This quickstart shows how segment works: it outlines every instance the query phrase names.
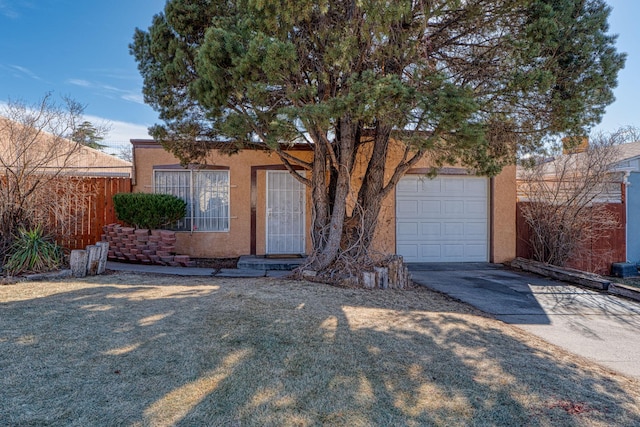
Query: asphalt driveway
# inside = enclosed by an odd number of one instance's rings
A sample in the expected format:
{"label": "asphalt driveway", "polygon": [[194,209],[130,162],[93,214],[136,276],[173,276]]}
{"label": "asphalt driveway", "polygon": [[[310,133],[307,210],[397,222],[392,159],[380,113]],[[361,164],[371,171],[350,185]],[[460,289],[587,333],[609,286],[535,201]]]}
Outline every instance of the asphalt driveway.
{"label": "asphalt driveway", "polygon": [[640,303],[527,273],[514,271],[498,265],[482,263],[448,264],[410,264],[409,269],[415,282],[463,301],[507,323],[515,325],[573,353],[587,358],[624,374],[640,378]]}

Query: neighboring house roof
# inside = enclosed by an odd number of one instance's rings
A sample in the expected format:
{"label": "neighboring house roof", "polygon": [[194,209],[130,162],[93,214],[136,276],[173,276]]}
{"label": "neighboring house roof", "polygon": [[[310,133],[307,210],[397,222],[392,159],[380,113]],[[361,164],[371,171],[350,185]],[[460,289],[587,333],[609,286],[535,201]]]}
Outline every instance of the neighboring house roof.
{"label": "neighboring house roof", "polygon": [[81,145],[73,141],[55,136],[44,132],[38,132],[34,129],[29,129],[16,122],[0,117],[0,157],[2,168],[13,168],[20,164],[27,164],[27,168],[38,170],[43,173],[58,172],[67,175],[90,176],[131,176],[132,163],[89,147]]}
{"label": "neighboring house roof", "polygon": [[633,142],[619,145],[617,155],[616,168],[631,168],[640,171],[640,141]]}
{"label": "neighboring house roof", "polygon": [[[531,195],[535,193],[536,183],[527,178],[528,174],[533,173],[534,177],[541,172],[545,182],[544,186],[556,189],[557,194],[561,194],[565,191],[569,194],[576,192],[575,188],[581,188],[582,174],[586,166],[586,158],[583,152],[564,154],[555,158],[546,159],[537,165],[541,168],[532,173],[528,168],[517,167],[518,201],[527,201]],[[620,203],[623,198],[621,184],[626,182],[628,171],[635,171],[640,172],[640,141],[617,145],[610,158],[612,167],[607,180],[599,190],[593,190],[600,192],[594,197],[597,202]]]}

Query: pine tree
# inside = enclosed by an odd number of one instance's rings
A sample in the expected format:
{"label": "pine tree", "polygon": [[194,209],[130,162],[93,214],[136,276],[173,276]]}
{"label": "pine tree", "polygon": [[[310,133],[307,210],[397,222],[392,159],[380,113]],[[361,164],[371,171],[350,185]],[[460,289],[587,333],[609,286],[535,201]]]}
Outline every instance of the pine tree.
{"label": "pine tree", "polygon": [[[144,100],[158,110],[163,124],[152,127],[151,134],[185,163],[203,160],[211,147],[210,141],[226,141],[225,150],[231,152],[256,143],[274,151],[293,175],[313,191],[312,269],[329,272],[337,259],[350,259],[353,266],[369,263],[369,249],[383,198],[391,192],[403,174],[427,154],[436,166],[457,162],[480,174],[495,175],[521,151],[534,150],[552,136],[583,134],[600,119],[607,104],[612,103],[617,74],[624,64],[625,55],[615,52],[615,36],[608,34],[607,18],[610,11],[603,0],[360,0],[224,0],[170,0],[147,31],[137,29],[130,47],[144,80]],[[371,147],[366,171],[356,197],[358,207],[348,217],[346,202],[357,152],[366,144]],[[307,142],[315,154],[309,163],[282,151],[280,143]],[[391,138],[401,140],[406,154],[390,171],[387,162]],[[304,177],[296,173],[296,165],[312,171]]]}
{"label": "pine tree", "polygon": [[73,131],[70,138],[73,141],[97,150],[103,150],[106,146],[106,145],[99,143],[104,140],[104,131],[95,127],[90,121],[82,121]]}

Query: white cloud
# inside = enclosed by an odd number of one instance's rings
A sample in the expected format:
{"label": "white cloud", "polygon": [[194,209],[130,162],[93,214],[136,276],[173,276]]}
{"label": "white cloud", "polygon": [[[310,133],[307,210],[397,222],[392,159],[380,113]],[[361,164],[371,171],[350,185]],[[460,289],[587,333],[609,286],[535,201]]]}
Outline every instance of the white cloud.
{"label": "white cloud", "polygon": [[86,88],[91,88],[97,90],[101,95],[110,99],[115,99],[116,96],[126,101],[144,105],[144,100],[142,94],[137,90],[131,90],[123,89],[107,84],[99,82],[94,82],[83,79],[72,78],[65,81],[69,84]]}
{"label": "white cloud", "polygon": [[40,77],[30,70],[28,68],[17,65],[9,65],[10,68],[14,70],[19,72],[22,75],[26,76],[35,80],[42,80]]}
{"label": "white cloud", "polygon": [[107,124],[111,126],[111,130],[110,131],[105,139],[105,142],[128,143],[130,139],[151,139],[148,133],[148,125],[121,121],[115,121],[95,116],[88,115],[84,118],[94,124]]}
{"label": "white cloud", "polygon": [[[82,119],[91,122],[94,126],[107,127],[111,128],[103,142],[113,146],[128,147],[131,139],[153,139],[148,133],[149,124],[145,124],[120,121],[92,115],[83,115]],[[8,106],[7,101],[0,100],[0,115]]]}
{"label": "white cloud", "polygon": [[19,17],[20,16],[18,12],[13,9],[8,3],[7,5],[8,2],[0,0],[0,14],[4,15],[6,17],[11,19],[15,19]]}
{"label": "white cloud", "polygon": [[89,81],[81,79],[69,79],[68,78],[67,83],[77,86],[84,87],[90,87],[93,85]]}
{"label": "white cloud", "polygon": [[127,101],[129,101],[140,104],[145,105],[143,96],[140,94],[131,92],[131,93],[126,94],[121,96],[121,98]]}

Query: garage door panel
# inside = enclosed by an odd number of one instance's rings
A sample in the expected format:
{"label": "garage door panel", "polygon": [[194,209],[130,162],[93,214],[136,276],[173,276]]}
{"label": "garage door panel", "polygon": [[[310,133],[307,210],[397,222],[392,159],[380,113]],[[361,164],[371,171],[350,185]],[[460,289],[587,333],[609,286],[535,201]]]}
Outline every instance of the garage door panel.
{"label": "garage door panel", "polygon": [[422,218],[434,218],[432,217],[439,218],[442,214],[442,203],[439,201],[428,202],[426,201],[420,201],[420,212],[419,217]]}
{"label": "garage door panel", "polygon": [[419,188],[422,193],[433,194],[438,194],[442,193],[442,181],[427,178],[423,178],[418,180],[419,184]]}
{"label": "garage door panel", "polygon": [[435,259],[440,258],[442,253],[440,245],[434,245],[424,244],[420,246],[420,255],[421,255],[420,259],[426,259],[424,258]]}
{"label": "garage door panel", "polygon": [[486,216],[487,212],[487,205],[486,200],[477,200],[472,201],[465,201],[465,213],[472,215],[477,215]]}
{"label": "garage door panel", "polygon": [[438,223],[434,223],[428,222],[430,223],[421,223],[421,232],[419,237],[434,238],[439,238],[442,234],[442,224]]}
{"label": "garage door panel", "polygon": [[460,215],[464,215],[465,211],[465,200],[448,200],[444,202],[444,209],[442,213],[449,216],[454,215],[458,216]]}
{"label": "garage door panel", "polygon": [[442,253],[443,257],[447,260],[456,260],[464,258],[464,244],[443,244],[442,247]]}
{"label": "garage door panel", "polygon": [[471,236],[476,237],[482,239],[486,238],[487,234],[487,223],[465,223],[465,229],[464,234],[469,237]]}
{"label": "garage door panel", "polygon": [[473,261],[477,261],[481,262],[486,261],[486,246],[478,244],[477,245],[469,244],[465,246],[465,257]]}
{"label": "garage door panel", "polygon": [[486,178],[469,178],[467,182],[466,188],[466,192],[470,194],[477,194],[482,195],[486,193]]}
{"label": "garage door panel", "polygon": [[417,222],[405,222],[398,224],[397,231],[397,232],[399,236],[405,236],[409,237],[418,235],[419,223]]}
{"label": "garage door panel", "polygon": [[421,258],[418,256],[420,245],[418,244],[400,244],[397,248],[398,253],[403,255],[404,260],[408,262],[416,262]]}
{"label": "garage door panel", "polygon": [[432,180],[424,177],[409,176],[402,179],[399,187],[405,190],[396,192],[397,204],[397,240],[396,245],[398,254],[402,255],[407,262],[476,262],[488,260],[488,182],[487,178],[471,177],[438,177]]}
{"label": "garage door panel", "polygon": [[455,236],[460,237],[464,237],[465,233],[465,228],[464,223],[460,222],[461,223],[444,223],[444,235],[449,238],[451,238]]}
{"label": "garage door panel", "polygon": [[463,178],[449,178],[442,181],[444,184],[445,192],[450,195],[457,194],[465,194],[465,183]]}
{"label": "garage door panel", "polygon": [[406,218],[417,218],[420,216],[418,208],[420,202],[416,200],[399,200],[397,203],[397,212],[401,217]]}

